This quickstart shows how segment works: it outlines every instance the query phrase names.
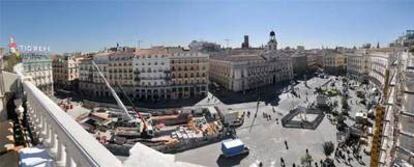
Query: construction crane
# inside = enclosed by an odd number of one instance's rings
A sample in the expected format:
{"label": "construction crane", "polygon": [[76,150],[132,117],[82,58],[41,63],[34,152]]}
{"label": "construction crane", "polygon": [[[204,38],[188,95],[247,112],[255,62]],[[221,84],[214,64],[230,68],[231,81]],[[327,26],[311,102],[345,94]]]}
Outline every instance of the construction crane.
{"label": "construction crane", "polygon": [[98,73],[105,83],[108,88],[115,99],[118,105],[125,114],[126,115],[128,120],[134,120],[134,119],[129,113],[127,109],[116,93],[114,89],[111,87],[109,83],[106,79],[102,73],[99,68],[93,60],[92,59],[92,63],[93,65],[96,69]]}
{"label": "construction crane", "polygon": [[[381,138],[383,126],[383,122],[385,110],[385,108],[382,104],[378,104],[375,108],[375,121],[371,149],[370,158],[371,156],[370,167],[378,167],[381,143]],[[383,96],[382,98],[384,102],[388,99],[389,79],[389,70],[386,70],[385,75],[384,81]]]}
{"label": "construction crane", "polygon": [[143,123],[143,131],[145,131],[146,132],[144,137],[152,137],[154,136],[154,132],[153,131],[152,126],[148,126],[144,117],[139,111],[138,113],[138,109],[137,109],[132,101],[127,95],[123,89],[118,83],[117,85],[121,92],[127,100]]}
{"label": "construction crane", "polygon": [[[92,59],[92,63],[93,65],[96,69],[98,73],[105,83],[108,88],[115,99],[118,105],[125,114],[127,117],[127,121],[133,122],[137,120],[132,116],[129,113],[126,107],[121,100],[118,95],[117,95],[115,90],[114,90],[106,79],[102,72],[101,72],[99,68],[93,60]],[[135,109],[135,106],[134,109],[138,116],[141,120],[144,126],[143,127],[144,136],[153,136],[153,132],[151,128],[148,128],[147,124],[146,126],[146,122],[142,115]],[[123,91],[122,88],[121,90]]]}

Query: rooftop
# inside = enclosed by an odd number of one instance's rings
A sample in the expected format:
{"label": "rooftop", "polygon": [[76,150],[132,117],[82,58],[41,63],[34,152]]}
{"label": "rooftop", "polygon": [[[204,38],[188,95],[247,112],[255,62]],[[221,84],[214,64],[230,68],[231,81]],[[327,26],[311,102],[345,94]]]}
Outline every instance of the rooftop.
{"label": "rooftop", "polygon": [[210,58],[212,59],[226,61],[236,62],[251,61],[257,61],[264,60],[263,57],[259,56],[260,55],[244,54],[239,54],[237,55],[222,56],[212,57]]}

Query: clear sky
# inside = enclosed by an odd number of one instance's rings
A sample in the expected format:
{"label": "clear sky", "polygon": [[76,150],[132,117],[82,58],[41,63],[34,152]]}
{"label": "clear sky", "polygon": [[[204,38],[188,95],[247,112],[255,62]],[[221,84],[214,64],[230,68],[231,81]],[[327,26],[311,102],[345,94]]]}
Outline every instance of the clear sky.
{"label": "clear sky", "polygon": [[192,1],[186,0],[177,1],[173,0],[133,1],[111,0],[94,1],[44,0],[38,1],[0,0],[0,46],[5,47],[10,35],[15,36],[18,45],[23,44],[48,45],[53,52],[94,51],[116,45],[117,41],[122,45],[137,46],[137,41],[142,40],[141,47],[146,47],[158,45],[177,45],[186,46],[193,40],[206,40],[226,45],[225,39],[230,39],[230,46],[239,46],[243,39],[243,35],[250,35],[251,46],[259,46],[267,42],[269,31],[274,30],[281,47],[303,45],[307,48],[319,48],[323,46],[359,46],[363,43],[369,42],[374,43],[379,42],[383,45],[391,41],[408,29],[414,29],[414,1],[404,0],[384,1],[360,0],[318,1],[314,0],[300,1],[291,0],[269,1],[235,1],[231,0],[221,1],[196,0]]}

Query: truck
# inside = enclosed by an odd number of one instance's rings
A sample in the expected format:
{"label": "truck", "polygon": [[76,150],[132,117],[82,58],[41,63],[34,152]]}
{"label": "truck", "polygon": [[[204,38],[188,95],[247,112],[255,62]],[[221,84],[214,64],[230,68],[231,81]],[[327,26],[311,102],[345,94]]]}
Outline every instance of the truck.
{"label": "truck", "polygon": [[230,140],[222,141],[221,149],[224,157],[227,158],[229,158],[240,155],[245,155],[249,153],[249,150],[240,139],[232,139]]}
{"label": "truck", "polygon": [[238,127],[242,125],[244,121],[244,116],[243,112],[237,110],[229,109],[225,111],[220,113],[221,115],[222,121],[226,126],[233,127]]}

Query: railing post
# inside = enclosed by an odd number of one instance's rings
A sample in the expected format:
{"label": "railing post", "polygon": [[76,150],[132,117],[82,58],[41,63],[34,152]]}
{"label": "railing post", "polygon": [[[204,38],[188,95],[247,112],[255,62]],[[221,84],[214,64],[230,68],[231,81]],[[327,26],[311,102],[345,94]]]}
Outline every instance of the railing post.
{"label": "railing post", "polygon": [[58,166],[64,166],[66,163],[66,153],[65,151],[66,149],[63,143],[64,143],[61,138],[57,136],[57,155],[56,159]]}
{"label": "railing post", "polygon": [[49,139],[50,145],[50,152],[55,158],[57,155],[57,137],[55,132],[54,131],[53,127],[49,126],[51,125],[49,123],[48,133],[50,133],[50,141]]}
{"label": "railing post", "polygon": [[72,118],[68,115],[57,105],[31,83],[26,80],[23,84],[27,97],[27,109],[32,128],[32,135],[36,138],[40,137],[50,155],[55,161],[56,166],[76,167],[77,166],[108,166],[119,167],[123,164],[105,148],[92,137]]}
{"label": "railing post", "polygon": [[72,154],[73,154],[69,147],[67,146],[65,146],[66,154],[66,165],[64,166],[69,167],[76,167],[76,165],[73,159]]}
{"label": "railing post", "polygon": [[46,144],[48,144],[48,140],[47,142],[49,136],[47,136],[47,128],[48,130],[47,124],[47,120],[45,119],[47,119],[45,115],[47,113],[41,112],[43,113],[39,113],[40,119],[40,136]]}

